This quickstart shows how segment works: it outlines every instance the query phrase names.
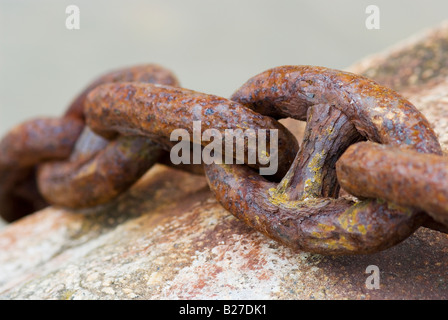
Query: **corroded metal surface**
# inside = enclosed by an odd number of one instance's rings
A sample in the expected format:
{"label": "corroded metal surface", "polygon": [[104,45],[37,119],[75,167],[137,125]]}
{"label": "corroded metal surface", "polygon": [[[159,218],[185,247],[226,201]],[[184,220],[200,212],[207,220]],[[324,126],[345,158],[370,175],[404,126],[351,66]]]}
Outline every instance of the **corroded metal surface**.
{"label": "corroded metal surface", "polygon": [[[152,165],[161,160],[168,159],[166,154],[177,142],[171,141],[171,134],[176,130],[183,130],[190,134],[187,142],[196,143],[194,121],[200,122],[199,143],[207,145],[210,139],[203,140],[202,130],[216,130],[222,138],[222,145],[227,149],[227,131],[235,130],[237,139],[242,140],[243,158],[237,160],[255,167],[263,166],[260,156],[255,157],[256,162],[252,164],[247,159],[250,153],[257,154],[257,145],[262,144],[257,134],[259,130],[275,130],[277,138],[274,145],[270,145],[271,139],[267,136],[266,143],[270,158],[278,159],[280,167],[275,172],[274,177],[281,178],[286,172],[298,148],[297,140],[284,126],[272,118],[260,115],[230,100],[185,89],[141,82],[112,82],[95,86],[83,99],[83,116],[72,117],[79,111],[78,104],[70,108],[68,114],[61,119],[78,123],[83,119],[88,125],[83,136],[76,142],[83,147],[77,148],[70,158],[58,162],[42,163],[38,157],[28,167],[39,165],[37,173],[39,191],[48,203],[71,208],[84,208],[106,203],[125,191],[143,175]],[[118,74],[123,77],[112,77],[114,81],[122,80],[124,76],[140,78],[153,70],[139,67],[130,69],[129,76],[126,70]],[[15,149],[14,140],[7,137],[0,144],[6,159]],[[233,155],[236,159],[240,152],[240,141],[231,141]],[[250,129],[255,144],[250,144],[243,130]],[[20,127],[13,133],[20,133],[23,141],[29,138],[27,132],[20,132]],[[65,143],[72,149],[75,141],[73,138]],[[108,81],[110,77],[106,76],[93,83]],[[44,146],[46,137],[40,136],[40,141]],[[54,157],[42,160],[55,160],[60,158]],[[193,170],[180,166],[181,169]],[[67,151],[63,154],[68,157]],[[22,144],[22,148],[28,147]]]}
{"label": "corroded metal surface", "polygon": [[[83,146],[76,149],[68,161],[44,163],[38,167],[37,176],[39,191],[48,203],[71,208],[83,208],[106,203],[125,191],[162,157],[164,151],[150,139],[143,137],[119,137],[107,143],[105,139],[93,133],[89,128],[85,128],[81,141],[77,141],[77,146]],[[104,84],[134,81],[164,85],[179,86],[178,80],[170,70],[155,64],[147,64],[124,68],[107,73],[94,81],[81,92],[68,108],[65,114],[65,118],[78,118],[85,121],[85,105],[88,94],[97,87]]]}
{"label": "corroded metal surface", "polygon": [[[280,166],[274,170],[274,177],[283,180],[277,185],[255,176],[246,167],[233,167],[213,163],[207,166],[205,173],[213,192],[223,206],[235,215],[266,235],[296,249],[323,254],[356,254],[376,252],[397,244],[414,232],[426,220],[424,212],[380,201],[372,200],[354,202],[338,196],[339,188],[334,167],[337,160],[350,144],[365,139],[419,152],[441,154],[441,149],[435,134],[425,117],[408,101],[392,90],[362,76],[338,70],[311,66],[282,66],[265,71],[247,81],[229,100],[216,96],[174,86],[137,82],[141,78],[146,81],[158,81],[154,75],[162,72],[162,83],[170,73],[159,67],[138,66],[103,76],[84,91],[62,119],[85,120],[88,128],[79,143],[85,147],[86,151],[77,150],[68,162],[34,163],[30,166],[40,164],[37,171],[39,191],[50,204],[73,208],[84,208],[106,203],[125,191],[163,156],[162,148],[169,152],[175,145],[172,138],[176,129],[188,133],[188,147],[200,144],[206,148],[210,139],[203,139],[202,130],[218,132],[221,148],[225,144],[225,152],[236,159],[242,150],[239,161],[255,168],[262,165],[262,156],[254,157],[255,163],[247,162],[249,154],[257,154],[257,143],[250,144],[250,140],[260,143],[259,130],[275,130],[275,146],[268,146],[270,158],[278,159]],[[297,120],[304,120],[306,115],[307,125],[303,145],[292,166],[290,165],[298,146],[294,136],[273,118],[291,117]],[[241,147],[232,139],[232,151],[227,151],[227,131],[240,131]],[[195,141],[195,122],[199,122],[199,141]],[[245,136],[241,129],[250,129],[253,139]],[[2,149],[15,148],[2,140]],[[103,151],[96,145],[105,145]]]}
{"label": "corroded metal surface", "polygon": [[48,206],[39,193],[35,180],[35,167],[39,162],[55,159],[63,159],[69,156],[73,146],[81,132],[83,127],[83,122],[75,118],[63,118],[59,119],[43,118],[28,121],[15,127],[4,137],[0,141],[0,216],[7,221],[13,221],[30,213]]}
{"label": "corroded metal surface", "polygon": [[126,190],[140,178],[149,169],[158,161],[162,154],[162,150],[152,141],[144,137],[118,137],[115,141],[107,142],[103,149],[90,152],[91,140],[97,140],[97,136],[90,132],[89,136],[83,136],[78,143],[87,144],[89,148],[80,153],[75,154],[74,159],[70,161],[48,162],[40,165],[37,172],[39,189],[45,199],[53,205],[76,208],[90,207],[108,202]]}
{"label": "corroded metal surface", "polygon": [[335,177],[335,162],[349,145],[363,138],[409,150],[440,155],[442,151],[436,136],[427,119],[408,101],[397,93],[367,78],[346,72],[321,67],[301,66],[282,66],[265,71],[247,81],[231,98],[258,112],[277,118],[291,117],[300,120],[308,120],[304,141],[293,165],[279,184],[274,184],[254,175],[246,167],[211,164],[206,167],[206,174],[212,190],[220,203],[233,214],[264,234],[290,247],[323,254],[355,254],[376,252],[397,244],[411,234],[427,219],[424,212],[377,200],[353,201],[337,197],[339,191]]}
{"label": "corroded metal surface", "polygon": [[179,82],[175,75],[169,70],[156,64],[148,64],[144,65],[133,66],[112,71],[101,76],[88,85],[72,102],[65,113],[65,116],[72,116],[84,119],[84,106],[86,98],[89,92],[101,84],[123,82],[136,81],[144,83],[154,83],[174,86],[178,86]]}
{"label": "corroded metal surface", "polygon": [[234,93],[231,99],[240,103],[260,113],[277,118],[291,117],[300,120],[306,120],[307,111],[310,106],[322,104],[328,104],[344,113],[362,136],[369,140],[384,144],[397,145],[421,152],[441,154],[440,146],[434,132],[425,116],[419,112],[415,106],[398,93],[367,78],[351,73],[322,67],[306,66],[283,66],[267,70],[251,78],[239,89]]}
{"label": "corroded metal surface", "polygon": [[352,146],[345,152],[337,163],[338,180],[342,187],[351,194],[358,197],[377,198],[386,200],[401,205],[416,207],[427,212],[436,220],[448,226],[448,158],[432,154],[424,154],[406,151],[388,146],[367,142],[363,142]]}
{"label": "corroded metal surface", "polygon": [[[222,146],[226,145],[226,136],[225,131],[229,129],[243,131],[251,128],[255,134],[260,129],[275,129],[278,133],[278,147],[271,156],[278,156],[279,167],[275,175],[281,178],[286,172],[294,157],[295,153],[298,149],[298,144],[294,136],[281,124],[272,118],[261,115],[237,103],[215,95],[201,93],[188,89],[137,83],[123,83],[119,84],[109,84],[99,86],[88,95],[85,112],[88,126],[94,131],[104,137],[113,137],[118,134],[125,135],[140,135],[148,137],[167,150],[174,146],[178,142],[169,140],[173,130],[186,130],[193,143],[194,135],[193,121],[200,122],[202,132],[209,130],[215,130],[219,132],[222,140]],[[244,159],[239,159],[248,165],[256,168],[262,165],[258,156],[254,164],[248,163],[247,157],[253,146],[249,144],[248,140],[244,140],[243,148]],[[236,141],[232,141],[233,158],[237,158]],[[211,142],[201,138],[198,142],[205,146]],[[271,148],[267,139],[267,151]]]}
{"label": "corroded metal surface", "polygon": [[[156,64],[146,64],[116,70],[99,77],[77,96],[61,119],[38,119],[30,121],[16,127],[0,141],[1,156],[0,161],[0,216],[9,222],[46,207],[49,203],[74,207],[83,207],[106,202],[125,190],[153,165],[162,151],[146,138],[125,138],[112,142],[105,151],[91,149],[91,145],[102,144],[104,139],[91,135],[83,151],[71,156],[69,163],[48,163],[40,170],[39,165],[45,161],[67,160],[84,125],[84,106],[87,94],[100,84],[128,81],[135,81],[170,85],[175,86],[180,85],[172,72]],[[119,170],[126,170],[128,176],[123,175]]]}

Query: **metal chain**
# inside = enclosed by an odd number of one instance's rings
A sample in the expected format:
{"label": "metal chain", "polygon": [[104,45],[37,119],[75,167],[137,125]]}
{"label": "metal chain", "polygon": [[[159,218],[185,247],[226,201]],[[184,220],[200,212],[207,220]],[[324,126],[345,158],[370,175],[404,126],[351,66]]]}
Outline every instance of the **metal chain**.
{"label": "metal chain", "polygon": [[[392,90],[361,76],[328,68],[307,66],[286,66],[270,69],[250,79],[228,99],[181,88],[175,76],[168,70],[156,65],[143,65],[111,72],[94,81],[73,102],[63,117],[55,119],[34,119],[17,126],[0,141],[0,215],[10,222],[50,204],[73,208],[90,207],[110,201],[129,188],[155,163],[162,163],[198,174],[205,174],[210,187],[218,201],[235,216],[266,235],[292,248],[324,254],[359,254],[377,252],[401,242],[422,225],[443,232],[448,232],[448,162],[442,155],[441,147],[428,121],[411,103]],[[171,131],[181,128],[192,134],[192,123],[198,119],[204,124],[204,129],[224,130],[241,128],[278,130],[278,173],[269,180],[252,169],[264,166],[262,162],[238,164],[173,165],[167,155],[174,143],[170,139]],[[300,151],[296,138],[276,120],[288,117],[308,122]],[[358,199],[340,198],[340,186]],[[256,152],[250,144],[244,143],[244,154]]]}

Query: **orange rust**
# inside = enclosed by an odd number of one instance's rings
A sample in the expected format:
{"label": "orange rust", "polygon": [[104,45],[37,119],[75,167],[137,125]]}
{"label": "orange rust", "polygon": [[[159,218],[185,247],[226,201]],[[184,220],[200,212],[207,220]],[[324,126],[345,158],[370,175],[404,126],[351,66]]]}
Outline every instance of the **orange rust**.
{"label": "orange rust", "polygon": [[[268,70],[252,78],[232,96],[232,100],[177,87],[177,79],[168,71],[155,65],[124,69],[105,75],[90,85],[73,103],[63,118],[67,121],[84,121],[98,135],[92,139],[104,144],[104,150],[98,147],[74,152],[69,161],[44,163],[57,158],[53,153],[41,160],[24,165],[19,173],[15,172],[0,194],[4,204],[12,198],[5,197],[17,181],[33,181],[36,192],[35,172],[37,166],[41,193],[49,202],[70,207],[87,207],[110,201],[131,185],[156,161],[166,162],[166,153],[173,145],[169,138],[172,130],[182,128],[191,134],[193,121],[201,120],[205,128],[221,131],[238,128],[265,129],[277,129],[279,133],[278,151],[280,166],[276,178],[284,178],[277,184],[255,174],[251,168],[258,168],[261,163],[249,166],[207,164],[205,171],[210,187],[223,206],[248,225],[292,248],[326,254],[354,254],[375,252],[399,243],[429,219],[421,209],[403,207],[377,199],[354,202],[339,197],[339,188],[335,168],[337,160],[350,145],[361,140],[368,140],[422,153],[441,154],[440,145],[426,118],[408,101],[395,92],[367,78],[353,74],[321,67],[303,66],[284,66]],[[298,145],[292,134],[274,119],[286,117],[308,121],[301,149],[293,161]],[[7,161],[12,161],[15,148],[6,142],[0,146],[4,148]],[[63,142],[71,149],[80,132],[76,132],[75,139]],[[40,149],[27,149],[28,138],[24,136],[27,152]],[[27,194],[20,188],[16,188],[17,194]],[[0,174],[6,175],[5,165],[0,170]],[[244,153],[248,154],[249,146],[244,144]]]}
{"label": "orange rust", "polygon": [[355,203],[344,198],[338,198],[339,188],[336,178],[335,163],[349,145],[365,139],[421,153],[442,154],[441,148],[434,132],[425,117],[408,101],[392,90],[382,86],[367,78],[346,72],[321,67],[303,66],[283,66],[268,70],[252,78],[233,94],[232,99],[262,114],[271,116],[277,119],[288,117],[308,121],[303,143],[293,165],[279,184],[266,181],[243,166],[228,166],[213,164],[206,166],[206,175],[211,188],[220,203],[237,217],[264,234],[293,248],[324,254],[359,254],[376,252],[390,247],[404,240],[428,219],[427,215],[419,209],[407,208],[392,205],[381,200],[366,200]]}
{"label": "orange rust", "polygon": [[433,154],[424,154],[407,150],[407,151],[385,145],[381,145],[370,142],[363,142],[351,146],[342,156],[337,163],[336,169],[339,182],[344,189],[355,196],[366,198],[378,198],[393,202],[399,205],[415,207],[425,211],[436,220],[448,227],[448,158]]}

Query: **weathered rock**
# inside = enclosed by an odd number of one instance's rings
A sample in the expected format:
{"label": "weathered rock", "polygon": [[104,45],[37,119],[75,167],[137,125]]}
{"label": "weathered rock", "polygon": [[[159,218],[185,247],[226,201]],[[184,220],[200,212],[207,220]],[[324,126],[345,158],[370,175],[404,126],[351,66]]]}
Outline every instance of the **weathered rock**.
{"label": "weathered rock", "polygon": [[[0,231],[0,298],[9,299],[265,299],[448,299],[448,235],[421,228],[412,236],[397,246],[377,254],[345,257],[332,257],[292,251],[254,231],[235,218],[215,201],[204,178],[158,165],[146,174],[131,190],[108,205],[79,212],[51,207],[19,220]],[[351,71],[362,73],[398,90],[421,110],[434,126],[445,149],[448,147],[448,79],[448,47],[448,26],[444,25],[424,36],[403,44],[391,51],[374,56],[352,67]],[[369,290],[366,286],[366,269],[371,264],[380,268],[380,290]]]}
{"label": "weathered rock", "polygon": [[386,51],[366,58],[349,68],[348,71],[364,75],[371,78],[384,85],[396,90],[413,103],[428,119],[432,124],[437,133],[443,148],[447,151],[448,141],[448,96],[446,91],[448,80],[448,21],[434,29],[426,31],[409,39]]}

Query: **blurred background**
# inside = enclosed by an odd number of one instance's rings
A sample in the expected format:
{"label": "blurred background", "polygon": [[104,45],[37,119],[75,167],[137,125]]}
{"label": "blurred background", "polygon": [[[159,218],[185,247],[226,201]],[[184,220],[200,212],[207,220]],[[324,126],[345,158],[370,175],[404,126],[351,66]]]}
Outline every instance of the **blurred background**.
{"label": "blurred background", "polygon": [[[16,124],[38,115],[55,116],[61,115],[69,103],[91,80],[108,71],[130,65],[155,62],[175,71],[183,87],[227,97],[249,78],[271,67],[288,64],[308,64],[343,69],[365,56],[382,50],[424,29],[438,24],[447,17],[448,1],[444,0],[388,0],[324,0],[306,1],[228,0],[224,1],[204,0],[167,0],[161,1],[119,0],[0,0],[0,136]],[[380,30],[370,30],[365,27],[366,7],[373,4],[380,8]],[[64,11],[68,5],[77,5],[80,10],[80,30],[67,30],[65,23],[68,14]]]}

